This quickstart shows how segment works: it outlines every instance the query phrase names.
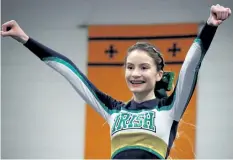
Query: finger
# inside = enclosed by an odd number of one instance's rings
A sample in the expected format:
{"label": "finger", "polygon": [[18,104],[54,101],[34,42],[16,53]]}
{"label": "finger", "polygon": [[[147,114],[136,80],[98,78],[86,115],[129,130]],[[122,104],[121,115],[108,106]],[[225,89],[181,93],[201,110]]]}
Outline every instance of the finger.
{"label": "finger", "polygon": [[218,8],[217,13],[217,20],[222,20],[223,14],[223,10],[222,12],[221,8]]}
{"label": "finger", "polygon": [[224,7],[218,4],[217,6],[216,4],[216,11],[220,12],[222,9]]}
{"label": "finger", "polygon": [[217,8],[217,6],[212,5],[211,7],[211,11],[215,13]]}
{"label": "finger", "polygon": [[221,20],[225,20],[226,14],[225,10],[224,12],[223,10],[221,13]]}
{"label": "finger", "polygon": [[217,20],[217,24],[219,25],[224,21],[221,20]]}
{"label": "finger", "polygon": [[217,19],[217,20],[221,20],[222,18],[223,12],[218,12],[218,16],[219,15]]}
{"label": "finger", "polygon": [[219,20],[222,20],[224,16],[224,14],[225,8],[223,6],[219,6],[218,10],[219,14]]}
{"label": "finger", "polygon": [[230,15],[230,11],[229,13],[230,9],[229,8],[225,8],[223,20],[227,19]]}
{"label": "finger", "polygon": [[221,12],[217,11],[216,13],[217,17],[217,19],[218,21],[221,17]]}
{"label": "finger", "polygon": [[231,9],[230,8],[226,8],[228,9],[228,16],[232,15],[231,14]]}
{"label": "finger", "polygon": [[228,18],[228,12],[225,12],[224,15],[223,20],[224,18],[224,20]]}
{"label": "finger", "polygon": [[7,26],[8,25],[4,24],[2,26],[2,31],[6,31]]}
{"label": "finger", "polygon": [[8,31],[6,30],[10,28],[7,27],[11,27],[12,28],[15,23],[15,22],[16,21],[12,20],[10,21],[9,21],[5,23],[2,25],[2,30],[4,31]]}
{"label": "finger", "polygon": [[11,27],[10,23],[4,23],[2,26],[2,31],[6,32],[9,27]]}
{"label": "finger", "polygon": [[215,6],[220,7],[220,5],[218,4]]}
{"label": "finger", "polygon": [[215,5],[217,6],[212,6],[211,9],[212,14],[217,18],[215,19],[219,19],[220,18],[219,11],[219,6]]}
{"label": "finger", "polygon": [[9,33],[8,32],[0,31],[1,32],[1,36],[3,36],[4,37],[9,35]]}
{"label": "finger", "polygon": [[226,20],[229,16],[229,14],[228,9],[225,13],[225,18]]}
{"label": "finger", "polygon": [[17,24],[16,23],[16,21],[15,20],[11,20],[5,23],[11,25]]}
{"label": "finger", "polygon": [[225,9],[222,5],[220,8],[221,14],[221,20],[222,20],[226,19],[223,17],[225,17],[226,9],[226,7]]}

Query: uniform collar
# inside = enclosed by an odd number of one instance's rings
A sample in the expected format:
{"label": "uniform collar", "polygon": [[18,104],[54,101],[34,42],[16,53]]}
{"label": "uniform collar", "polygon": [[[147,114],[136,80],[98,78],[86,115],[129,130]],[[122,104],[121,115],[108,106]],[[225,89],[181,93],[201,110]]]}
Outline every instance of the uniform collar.
{"label": "uniform collar", "polygon": [[156,98],[153,99],[141,102],[140,103],[135,101],[136,100],[131,100],[131,104],[130,102],[129,105],[128,104],[127,109],[134,110],[147,109],[151,109],[158,105],[158,99]]}

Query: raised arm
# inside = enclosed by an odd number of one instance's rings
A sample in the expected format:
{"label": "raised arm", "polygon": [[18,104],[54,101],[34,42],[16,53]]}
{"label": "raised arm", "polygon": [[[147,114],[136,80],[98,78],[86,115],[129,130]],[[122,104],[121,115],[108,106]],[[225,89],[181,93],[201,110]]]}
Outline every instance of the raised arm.
{"label": "raised arm", "polygon": [[1,31],[1,36],[10,36],[20,42],[45,63],[58,72],[67,79],[72,86],[82,98],[100,114],[104,119],[108,120],[108,118],[111,114],[113,110],[117,110],[123,103],[114,99],[97,89],[87,78],[76,66],[73,62],[63,55],[49,48],[35,40],[27,36],[15,21],[10,21],[2,25],[3,31]]}
{"label": "raised arm", "polygon": [[172,108],[172,116],[174,120],[179,121],[184,113],[193,94],[196,84],[199,70],[204,57],[209,48],[212,41],[216,32],[218,26],[226,19],[230,16],[231,12],[230,8],[225,8],[221,6],[217,5],[216,6],[212,6],[210,12],[210,16],[208,20],[202,29],[202,30],[196,39],[195,39],[188,52],[184,62],[181,68],[178,78],[178,80],[173,93],[169,98],[169,102]]}

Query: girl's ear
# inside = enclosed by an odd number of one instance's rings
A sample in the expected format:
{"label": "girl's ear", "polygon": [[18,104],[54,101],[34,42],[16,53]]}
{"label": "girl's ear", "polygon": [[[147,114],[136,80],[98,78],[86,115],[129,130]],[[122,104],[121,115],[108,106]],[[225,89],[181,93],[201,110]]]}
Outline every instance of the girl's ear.
{"label": "girl's ear", "polygon": [[163,71],[161,70],[157,72],[156,76],[156,80],[157,82],[161,80],[163,76]]}

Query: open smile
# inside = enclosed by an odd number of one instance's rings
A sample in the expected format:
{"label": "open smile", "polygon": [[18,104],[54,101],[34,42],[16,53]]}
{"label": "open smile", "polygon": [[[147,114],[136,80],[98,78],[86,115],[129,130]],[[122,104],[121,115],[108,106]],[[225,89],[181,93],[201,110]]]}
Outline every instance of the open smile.
{"label": "open smile", "polygon": [[142,80],[141,80],[130,80],[130,83],[133,84],[142,84],[146,82]]}
{"label": "open smile", "polygon": [[143,80],[130,80],[130,82],[133,86],[137,86],[141,84],[144,84],[146,82]]}

